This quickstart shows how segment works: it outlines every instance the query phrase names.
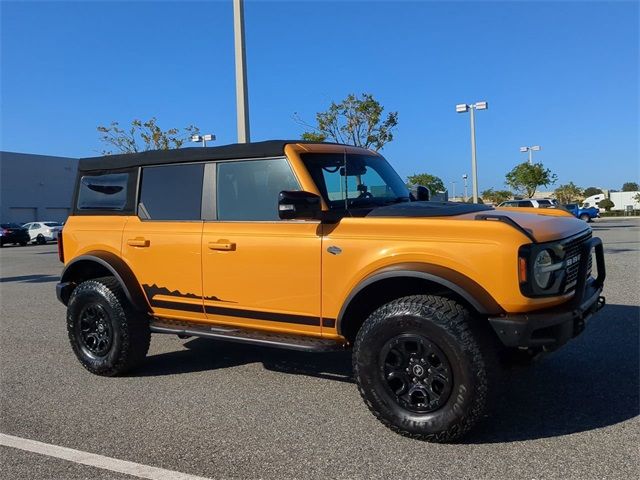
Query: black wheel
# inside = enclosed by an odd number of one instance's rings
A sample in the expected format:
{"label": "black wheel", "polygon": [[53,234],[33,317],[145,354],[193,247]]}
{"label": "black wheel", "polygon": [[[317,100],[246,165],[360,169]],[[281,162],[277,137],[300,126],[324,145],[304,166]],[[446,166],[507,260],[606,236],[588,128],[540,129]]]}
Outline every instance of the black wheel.
{"label": "black wheel", "polygon": [[67,329],[71,345],[77,357],[85,368],[94,374],[106,376],[113,376],[125,373],[143,361],[149,348],[150,338],[149,320],[146,315],[134,310],[127,300],[118,282],[112,276],[85,281],[75,288],[68,303],[67,314]]}
{"label": "black wheel", "polygon": [[23,247],[28,245],[28,242],[20,242],[20,246],[24,246]]}
{"label": "black wheel", "polygon": [[46,244],[46,240],[44,236],[42,234],[38,234],[36,238],[36,240],[37,244],[41,245]]}
{"label": "black wheel", "polygon": [[435,442],[450,442],[458,439],[468,432],[484,413],[487,407],[490,388],[489,376],[495,372],[495,359],[492,341],[487,332],[477,328],[467,310],[453,300],[437,296],[419,295],[397,299],[379,308],[364,323],[356,338],[353,354],[354,373],[360,393],[372,413],[386,426],[396,432],[412,438]]}
{"label": "black wheel", "polygon": [[587,223],[591,221],[591,219],[589,215],[587,214],[581,214],[579,218]]}

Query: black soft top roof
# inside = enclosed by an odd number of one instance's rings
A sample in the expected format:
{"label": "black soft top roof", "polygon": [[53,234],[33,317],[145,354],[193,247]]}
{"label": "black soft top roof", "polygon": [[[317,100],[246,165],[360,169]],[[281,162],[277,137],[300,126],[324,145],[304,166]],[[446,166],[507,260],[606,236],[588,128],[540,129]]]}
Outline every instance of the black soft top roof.
{"label": "black soft top roof", "polygon": [[272,140],[260,142],[232,144],[212,147],[195,147],[167,150],[156,150],[137,153],[112,155],[79,159],[78,170],[83,172],[101,170],[116,170],[139,166],[211,160],[271,157],[284,155],[284,149],[287,144],[310,144],[329,143],[298,140]]}

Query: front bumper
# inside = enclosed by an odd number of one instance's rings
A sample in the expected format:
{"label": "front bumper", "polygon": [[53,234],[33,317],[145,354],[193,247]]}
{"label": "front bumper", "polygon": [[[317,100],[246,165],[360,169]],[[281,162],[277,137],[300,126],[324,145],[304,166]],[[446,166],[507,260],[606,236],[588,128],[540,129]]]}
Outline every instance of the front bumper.
{"label": "front bumper", "polygon": [[[583,331],[587,320],[605,305],[605,298],[601,295],[606,275],[602,242],[599,238],[592,238],[584,247],[574,297],[567,303],[550,309],[520,314],[506,314],[496,317],[490,317],[489,322],[504,345],[509,347],[542,348],[549,350],[556,349]],[[593,279],[588,274],[588,260],[591,255],[592,249],[596,252],[597,278]]]}

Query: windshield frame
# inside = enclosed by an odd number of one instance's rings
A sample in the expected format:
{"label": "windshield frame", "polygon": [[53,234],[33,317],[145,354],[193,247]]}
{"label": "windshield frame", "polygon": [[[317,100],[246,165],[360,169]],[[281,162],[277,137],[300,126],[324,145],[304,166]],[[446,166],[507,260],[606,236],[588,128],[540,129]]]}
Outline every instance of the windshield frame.
{"label": "windshield frame", "polygon": [[[329,209],[333,211],[345,211],[355,209],[370,209],[401,202],[408,202],[411,198],[409,190],[395,170],[383,156],[371,153],[323,152],[307,152],[300,155],[301,159]],[[363,161],[367,168],[371,168],[384,183],[386,187],[392,191],[394,196],[373,196],[364,183],[359,184],[354,188],[345,188],[346,196],[339,199],[330,199],[323,169],[329,173],[334,173],[338,171],[347,172],[352,168],[354,164],[361,165]],[[349,183],[349,179],[358,177],[358,175],[352,175],[344,176],[340,173],[341,181],[345,182],[346,187]],[[349,197],[353,193],[361,192],[360,197]],[[324,169],[326,167],[334,169],[333,171]],[[363,197],[362,193],[370,193]],[[361,184],[364,189],[360,190]]]}

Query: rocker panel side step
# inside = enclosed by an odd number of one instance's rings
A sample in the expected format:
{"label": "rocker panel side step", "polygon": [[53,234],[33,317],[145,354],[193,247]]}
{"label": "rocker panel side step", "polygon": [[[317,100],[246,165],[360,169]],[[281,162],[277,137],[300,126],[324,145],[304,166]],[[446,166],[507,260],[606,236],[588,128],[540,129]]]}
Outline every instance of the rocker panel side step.
{"label": "rocker panel side step", "polygon": [[345,345],[336,341],[307,336],[291,335],[221,326],[206,325],[157,319],[153,319],[150,324],[151,332],[156,333],[175,334],[181,336],[190,336],[210,338],[242,343],[311,352],[341,351],[345,349]]}

